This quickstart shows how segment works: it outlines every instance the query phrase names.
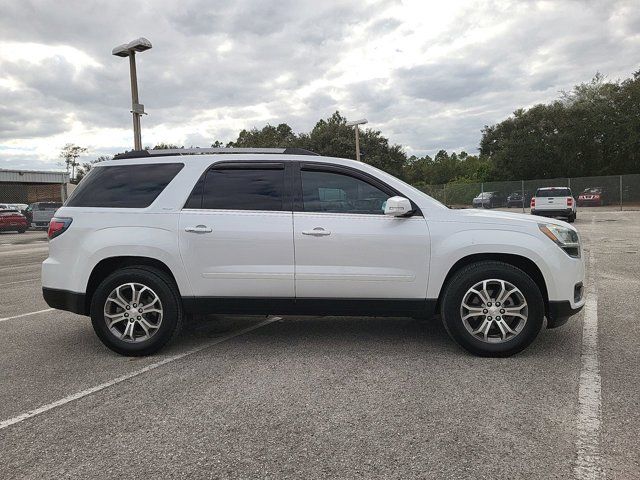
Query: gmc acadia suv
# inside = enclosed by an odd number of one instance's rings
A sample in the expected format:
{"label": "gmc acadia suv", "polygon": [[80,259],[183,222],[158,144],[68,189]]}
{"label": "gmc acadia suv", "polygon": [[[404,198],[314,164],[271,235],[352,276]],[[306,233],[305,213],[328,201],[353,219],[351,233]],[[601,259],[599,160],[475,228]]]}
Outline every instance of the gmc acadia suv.
{"label": "gmc acadia suv", "polygon": [[450,337],[471,353],[486,356],[509,356],[524,349],[536,338],[546,316],[548,328],[557,327],[582,308],[584,267],[577,231],[565,222],[511,213],[480,210],[451,210],[413,187],[376,168],[353,160],[323,157],[298,149],[223,149],[212,155],[210,149],[135,151],[94,166],[49,225],[49,255],[42,267],[43,294],[49,306],[90,316],[96,334],[107,347],[123,355],[147,355],[157,351],[179,332],[184,315],[193,313],[394,316],[430,317],[439,312]]}

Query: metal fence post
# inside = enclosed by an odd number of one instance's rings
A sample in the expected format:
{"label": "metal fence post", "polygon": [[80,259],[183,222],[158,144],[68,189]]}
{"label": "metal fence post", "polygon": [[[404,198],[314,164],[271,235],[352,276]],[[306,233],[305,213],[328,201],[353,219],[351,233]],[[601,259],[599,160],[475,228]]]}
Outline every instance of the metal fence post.
{"label": "metal fence post", "polygon": [[620,176],[619,182],[620,186],[620,209],[622,212],[623,208],[623,177],[621,174]]}
{"label": "metal fence post", "polygon": [[524,180],[521,180],[521,187],[522,205],[522,213],[525,213],[525,201],[524,184]]}

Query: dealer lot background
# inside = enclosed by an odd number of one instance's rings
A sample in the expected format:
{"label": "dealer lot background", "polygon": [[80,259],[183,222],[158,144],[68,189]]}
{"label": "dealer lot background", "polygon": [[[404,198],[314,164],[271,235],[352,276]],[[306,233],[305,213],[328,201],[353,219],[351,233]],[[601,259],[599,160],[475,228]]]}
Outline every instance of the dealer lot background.
{"label": "dealer lot background", "polygon": [[[216,317],[190,322],[182,338],[159,356],[129,360],[112,353],[97,341],[86,318],[48,309],[40,297],[39,270],[48,248],[42,233],[0,234],[0,267],[2,298],[0,309],[0,478],[127,477],[310,478],[428,478],[585,478],[603,474],[608,478],[631,479],[640,476],[636,434],[640,427],[637,400],[640,396],[639,297],[640,213],[583,209],[575,224],[584,240],[589,269],[587,289],[591,298],[586,310],[556,331],[544,331],[528,350],[507,360],[471,357],[451,343],[439,321],[420,323],[408,318]],[[592,396],[580,399],[586,359],[597,366],[587,381]],[[589,351],[584,324],[596,326],[596,351]],[[596,437],[584,426],[584,422],[596,421]]]}

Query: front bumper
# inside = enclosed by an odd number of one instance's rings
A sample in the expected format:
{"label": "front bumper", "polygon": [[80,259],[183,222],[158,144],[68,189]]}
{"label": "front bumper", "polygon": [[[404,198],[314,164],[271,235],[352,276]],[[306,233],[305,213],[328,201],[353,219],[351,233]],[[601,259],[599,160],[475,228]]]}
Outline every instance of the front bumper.
{"label": "front bumper", "polygon": [[601,206],[602,204],[600,200],[596,200],[587,199],[583,200],[578,200],[577,203],[578,206]]}
{"label": "front bumper", "polygon": [[576,307],[572,307],[570,301],[549,301],[547,315],[547,328],[551,329],[559,327],[563,325],[568,321],[570,317],[581,311],[585,303],[583,303]]}
{"label": "front bumper", "polygon": [[11,231],[26,230],[29,226],[25,223],[20,223],[16,222],[15,224],[0,224],[0,231]]}

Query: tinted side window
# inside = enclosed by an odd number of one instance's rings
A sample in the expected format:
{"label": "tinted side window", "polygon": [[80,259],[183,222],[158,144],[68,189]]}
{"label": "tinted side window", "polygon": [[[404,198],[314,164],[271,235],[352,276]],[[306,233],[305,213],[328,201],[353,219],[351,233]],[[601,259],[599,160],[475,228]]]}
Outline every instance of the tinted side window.
{"label": "tinted side window", "polygon": [[91,170],[68,199],[66,205],[72,207],[103,207],[126,208],[144,208],[150,205],[184,166],[183,164],[171,163],[153,164],[112,166],[96,167]]}
{"label": "tinted side window", "polygon": [[[237,169],[226,168],[222,169],[212,169],[207,172],[202,195],[202,209],[257,210],[278,211],[283,210],[284,184],[284,169],[251,169],[241,168]],[[191,205],[198,202],[192,203],[191,198],[186,204]],[[198,208],[190,206],[189,208]]]}
{"label": "tinted side window", "polygon": [[340,173],[316,171],[306,171],[301,171],[304,211],[309,212],[351,213],[358,214],[384,214],[384,204],[390,196],[376,187],[360,179]]}

